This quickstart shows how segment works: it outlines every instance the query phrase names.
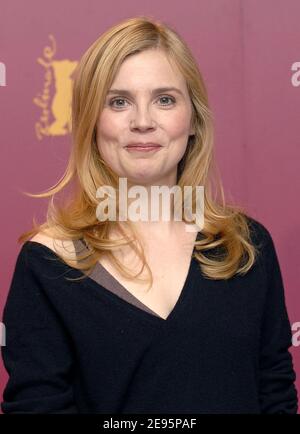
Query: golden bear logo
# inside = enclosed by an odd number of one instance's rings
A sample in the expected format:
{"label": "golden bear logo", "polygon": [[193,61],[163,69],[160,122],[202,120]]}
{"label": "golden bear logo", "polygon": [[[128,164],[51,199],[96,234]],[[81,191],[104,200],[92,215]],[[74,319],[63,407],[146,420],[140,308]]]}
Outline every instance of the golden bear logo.
{"label": "golden bear logo", "polygon": [[[45,74],[44,87],[42,93],[37,95],[32,101],[43,110],[39,120],[35,126],[36,135],[39,140],[44,136],[58,136],[65,135],[71,132],[71,102],[73,81],[71,76],[79,62],[65,59],[61,60],[53,59],[56,52],[56,44],[53,35],[49,35],[52,45],[44,48],[43,53],[43,58],[39,57],[36,61],[45,68]],[[52,119],[49,118],[52,114]],[[53,96],[51,97],[51,90]]]}

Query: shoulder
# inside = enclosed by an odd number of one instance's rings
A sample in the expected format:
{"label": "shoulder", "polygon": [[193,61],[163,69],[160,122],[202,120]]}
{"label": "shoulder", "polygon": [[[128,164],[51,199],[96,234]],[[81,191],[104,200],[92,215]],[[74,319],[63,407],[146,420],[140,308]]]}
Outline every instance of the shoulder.
{"label": "shoulder", "polygon": [[270,231],[266,225],[250,216],[246,216],[247,218],[250,235],[251,240],[257,251],[258,255],[257,260],[262,263],[264,271],[268,275],[279,273],[280,266],[277,251],[273,237]]}
{"label": "shoulder", "polygon": [[27,272],[32,271],[40,272],[44,268],[48,271],[49,266],[53,270],[58,266],[69,264],[65,261],[77,261],[78,252],[76,250],[74,242],[71,240],[63,240],[54,238],[43,233],[38,233],[23,244],[19,252],[17,259],[17,264],[20,263],[26,268]]}
{"label": "shoulder", "polygon": [[261,247],[265,247],[271,243],[272,244],[273,242],[271,234],[269,229],[260,221],[259,221],[251,216],[245,214],[249,230],[251,240],[258,248]]}
{"label": "shoulder", "polygon": [[72,240],[64,240],[56,239],[41,233],[38,233],[30,239],[25,242],[17,255],[12,275],[13,278],[25,282],[21,284],[28,286],[30,282],[40,282],[45,279],[46,279],[45,285],[47,285],[49,279],[55,278],[55,279],[62,275],[78,271],[72,265],[77,262],[77,256],[74,244]]}
{"label": "shoulder", "polygon": [[30,239],[28,245],[31,247],[38,248],[40,247],[29,243],[37,243],[41,245],[46,247],[51,250],[56,254],[63,256],[67,254],[72,256],[76,254],[74,242],[71,240],[64,240],[56,239],[41,232],[40,232]]}

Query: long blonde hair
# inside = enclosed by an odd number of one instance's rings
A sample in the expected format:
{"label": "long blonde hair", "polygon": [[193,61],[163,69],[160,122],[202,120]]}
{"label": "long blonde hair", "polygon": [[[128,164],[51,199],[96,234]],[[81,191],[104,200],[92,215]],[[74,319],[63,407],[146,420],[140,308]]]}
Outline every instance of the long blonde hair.
{"label": "long blonde hair", "polygon": [[[196,133],[189,137],[185,153],[178,165],[177,178],[177,185],[182,188],[186,185],[192,186],[193,190],[199,185],[204,186],[204,227],[201,231],[201,239],[195,242],[195,256],[204,275],[211,279],[227,279],[237,274],[245,274],[254,264],[257,251],[251,240],[246,212],[239,206],[226,203],[223,189],[215,159],[213,143],[213,117],[209,107],[206,88],[197,64],[189,48],[176,31],[167,25],[148,17],[141,16],[125,20],[106,31],[84,53],[76,68],[72,93],[72,138],[73,144],[65,173],[57,183],[45,192],[38,194],[24,193],[29,196],[37,198],[52,197],[48,204],[47,216],[44,223],[38,224],[33,218],[33,228],[20,236],[18,242],[25,242],[38,232],[42,232],[60,240],[74,240],[83,239],[89,248],[77,262],[65,255],[58,255],[58,259],[75,268],[89,273],[103,254],[107,255],[122,274],[128,278],[138,278],[146,265],[150,275],[150,288],[153,282],[153,277],[134,229],[130,221],[126,222],[132,235],[132,239],[120,228],[125,237],[115,241],[108,237],[114,221],[99,221],[96,215],[97,204],[96,191],[99,186],[109,185],[118,190],[118,178],[101,157],[96,142],[97,121],[103,108],[106,95],[122,63],[128,56],[150,49],[162,49],[170,61],[175,63],[185,78],[193,108],[192,122]],[[111,253],[121,246],[130,244],[142,261],[141,271],[135,275]],[[72,192],[60,203],[55,203],[56,193],[64,191],[69,184]]]}

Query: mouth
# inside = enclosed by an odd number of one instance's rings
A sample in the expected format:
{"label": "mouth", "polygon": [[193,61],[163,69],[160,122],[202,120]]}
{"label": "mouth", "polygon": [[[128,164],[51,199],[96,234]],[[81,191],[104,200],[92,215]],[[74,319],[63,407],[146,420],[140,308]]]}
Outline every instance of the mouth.
{"label": "mouth", "polygon": [[132,144],[125,146],[125,149],[130,152],[151,152],[156,151],[162,148],[162,146],[160,145],[150,143],[148,144]]}

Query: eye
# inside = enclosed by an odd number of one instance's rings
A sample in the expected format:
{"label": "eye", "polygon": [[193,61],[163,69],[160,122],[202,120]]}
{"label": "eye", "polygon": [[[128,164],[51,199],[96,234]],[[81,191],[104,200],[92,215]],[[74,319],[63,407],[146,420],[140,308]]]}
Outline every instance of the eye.
{"label": "eye", "polygon": [[121,108],[125,106],[122,105],[118,105],[120,104],[114,105],[114,102],[119,101],[125,101],[125,99],[123,98],[115,98],[109,101],[109,106],[116,107],[116,108],[121,107]]}
{"label": "eye", "polygon": [[[158,99],[163,100],[171,100],[172,103],[175,103],[175,98],[168,96],[163,96]],[[172,105],[170,104],[162,104],[165,105]]]}
{"label": "eye", "polygon": [[[115,104],[117,105],[113,104],[118,101],[126,101],[126,99],[119,97],[115,98],[114,98],[109,101],[109,106],[116,108],[122,108],[126,106],[123,104]],[[163,103],[162,105],[165,106],[169,106],[175,103],[175,98],[167,95],[166,95],[159,97],[159,100],[168,100],[172,102],[168,104]]]}

